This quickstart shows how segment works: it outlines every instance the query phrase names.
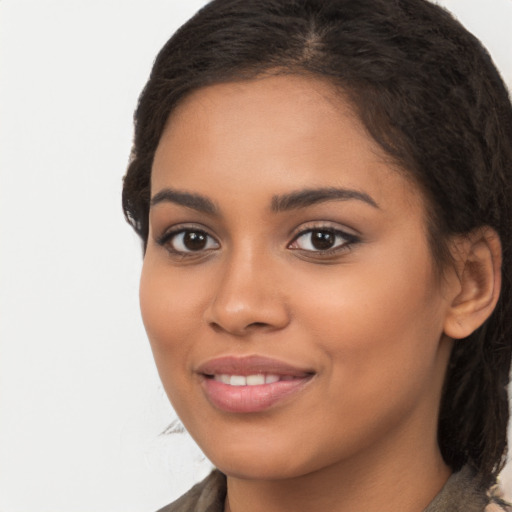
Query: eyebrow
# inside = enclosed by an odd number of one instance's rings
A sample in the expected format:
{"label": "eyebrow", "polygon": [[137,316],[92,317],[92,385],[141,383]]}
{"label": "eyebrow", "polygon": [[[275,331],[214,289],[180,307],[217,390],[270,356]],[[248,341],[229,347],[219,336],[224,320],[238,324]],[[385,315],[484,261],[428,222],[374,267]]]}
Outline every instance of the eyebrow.
{"label": "eyebrow", "polygon": [[351,189],[328,187],[330,188],[305,189],[278,196],[273,197],[271,206],[273,212],[279,212],[303,208],[322,202],[335,200],[339,201],[356,200],[362,201],[373,207],[378,209],[379,207],[375,200],[370,196],[367,193]]}
{"label": "eyebrow", "polygon": [[[278,196],[273,196],[271,204],[272,211],[276,213],[297,209],[305,208],[321,202],[331,201],[335,200],[339,201],[356,200],[362,201],[375,208],[380,208],[373,198],[366,193],[351,189],[328,187],[330,188],[305,189]],[[197,194],[166,188],[155,194],[151,200],[151,206],[165,202],[169,202],[211,215],[217,214],[218,210],[213,201],[204,196]]]}
{"label": "eyebrow", "polygon": [[196,210],[200,212],[212,215],[216,214],[218,212],[217,208],[211,200],[203,196],[196,194],[165,188],[154,195],[151,200],[151,207],[164,202],[169,202]]}

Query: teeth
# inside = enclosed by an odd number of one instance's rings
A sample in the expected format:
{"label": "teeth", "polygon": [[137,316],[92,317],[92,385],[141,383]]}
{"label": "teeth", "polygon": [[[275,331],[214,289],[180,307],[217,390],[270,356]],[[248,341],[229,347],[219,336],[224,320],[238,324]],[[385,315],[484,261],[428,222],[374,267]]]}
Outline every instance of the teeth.
{"label": "teeth", "polygon": [[[214,380],[233,386],[251,386],[269,384],[277,382],[282,380],[278,375],[268,374],[267,375],[261,374],[257,374],[245,376],[222,374],[214,375]],[[283,380],[290,380],[283,376]]]}
{"label": "teeth", "polygon": [[247,376],[246,381],[247,385],[251,386],[252,385],[261,385],[265,384],[265,377],[262,373],[257,375],[251,375]]}
{"label": "teeth", "polygon": [[247,384],[247,380],[245,376],[231,375],[229,384],[232,386],[246,386]]}
{"label": "teeth", "polygon": [[225,384],[230,384],[230,376],[225,374],[221,374],[223,375],[220,375],[218,380]]}

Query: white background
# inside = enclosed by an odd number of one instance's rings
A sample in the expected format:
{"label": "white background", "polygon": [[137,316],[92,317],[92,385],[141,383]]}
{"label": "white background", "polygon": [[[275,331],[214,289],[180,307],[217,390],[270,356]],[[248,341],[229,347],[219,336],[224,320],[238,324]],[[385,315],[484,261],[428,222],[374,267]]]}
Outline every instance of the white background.
{"label": "white background", "polygon": [[[169,502],[208,472],[209,464],[185,435],[159,436],[174,417],[159,383],[139,315],[137,292],[141,258],[140,244],[123,219],[120,203],[121,180],[131,147],[132,113],[156,53],[173,31],[203,4],[204,0],[0,0],[0,312],[0,512],[151,512]],[[512,83],[512,0],[447,0],[443,2],[488,46],[508,84]],[[504,484],[512,495],[512,469],[504,474]]]}

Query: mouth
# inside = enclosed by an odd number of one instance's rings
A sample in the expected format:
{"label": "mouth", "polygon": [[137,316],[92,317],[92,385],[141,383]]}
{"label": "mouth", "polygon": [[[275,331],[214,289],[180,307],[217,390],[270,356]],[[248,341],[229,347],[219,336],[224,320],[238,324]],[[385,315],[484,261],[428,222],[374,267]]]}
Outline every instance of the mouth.
{"label": "mouth", "polygon": [[215,375],[205,375],[206,378],[210,378],[231,386],[258,386],[268,384],[272,384],[281,381],[290,381],[297,378],[291,375],[265,374],[258,373],[246,376],[242,375],[219,374]]}
{"label": "mouth", "polygon": [[243,358],[227,357],[211,360],[200,366],[197,372],[201,378],[202,389],[208,401],[216,408],[226,412],[237,413],[252,413],[261,412],[287,401],[293,396],[297,395],[311,381],[315,374],[312,370],[299,368],[280,361],[258,356],[251,356]]}

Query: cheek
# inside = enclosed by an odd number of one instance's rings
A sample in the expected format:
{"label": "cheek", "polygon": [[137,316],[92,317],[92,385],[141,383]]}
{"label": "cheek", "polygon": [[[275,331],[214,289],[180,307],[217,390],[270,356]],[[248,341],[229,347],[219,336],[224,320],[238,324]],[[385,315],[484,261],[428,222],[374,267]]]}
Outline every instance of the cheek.
{"label": "cheek", "polygon": [[[399,422],[422,404],[430,404],[437,399],[432,390],[436,389],[442,371],[437,354],[441,332],[439,310],[434,301],[425,290],[425,284],[430,282],[429,271],[416,272],[412,266],[407,270],[405,262],[401,269],[414,274],[417,279],[406,279],[400,276],[400,272],[384,266],[362,274],[351,273],[347,268],[339,274],[337,279],[317,280],[315,286],[309,286],[308,302],[313,305],[303,309],[304,328],[313,334],[316,346],[324,354],[325,402],[319,403],[318,417],[325,417],[326,436],[339,437],[341,433],[354,441],[363,433],[366,440],[371,440],[373,435]],[[332,405],[325,410],[325,403]]]}
{"label": "cheek", "polygon": [[442,300],[427,252],[409,254],[402,258],[383,257],[365,266],[365,272],[356,271],[349,266],[340,267],[335,275],[319,276],[307,286],[307,299],[304,303],[302,318],[307,319],[310,331],[318,333],[317,339],[332,360],[337,362],[331,369],[342,368],[341,373],[354,382],[369,382],[383,386],[398,379],[414,381],[419,373],[429,371],[434,363],[437,346],[442,332]]}
{"label": "cheek", "polygon": [[[192,337],[200,322],[198,312],[202,299],[201,287],[194,286],[189,279],[174,275],[168,269],[162,268],[151,260],[151,256],[146,256],[142,271],[140,283],[140,303],[143,322],[152,347],[156,362],[160,369],[160,358],[166,354],[186,350],[186,340]],[[172,357],[168,362],[173,361]]]}

